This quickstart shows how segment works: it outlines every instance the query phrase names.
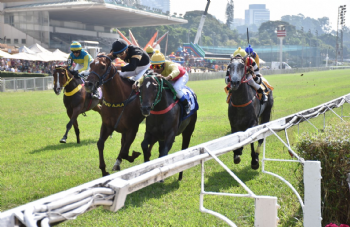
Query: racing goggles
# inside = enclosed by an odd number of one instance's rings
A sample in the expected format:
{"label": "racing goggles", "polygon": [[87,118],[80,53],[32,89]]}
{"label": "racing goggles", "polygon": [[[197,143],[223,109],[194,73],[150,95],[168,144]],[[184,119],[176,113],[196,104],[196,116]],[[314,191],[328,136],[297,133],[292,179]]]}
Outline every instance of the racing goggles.
{"label": "racing goggles", "polygon": [[82,51],[78,50],[76,51],[72,51],[73,54],[79,53],[78,54]]}
{"label": "racing goggles", "polygon": [[152,65],[151,64],[150,69],[162,69],[163,67],[163,66],[161,63],[160,65],[158,64],[156,65]]}

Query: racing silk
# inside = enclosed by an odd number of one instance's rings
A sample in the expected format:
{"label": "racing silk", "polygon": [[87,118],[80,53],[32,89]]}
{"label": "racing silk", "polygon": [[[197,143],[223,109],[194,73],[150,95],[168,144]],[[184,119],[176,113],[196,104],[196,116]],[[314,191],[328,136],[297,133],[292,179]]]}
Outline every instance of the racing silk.
{"label": "racing silk", "polygon": [[167,77],[165,76],[170,76],[172,77],[171,81],[176,81],[182,77],[183,77],[186,72],[186,70],[180,65],[174,62],[170,61],[165,61],[164,68],[164,69],[161,74],[161,75]]}
{"label": "racing silk", "polygon": [[128,71],[133,71],[138,67],[145,66],[149,64],[150,63],[150,59],[148,54],[142,49],[140,47],[132,46],[134,45],[129,45],[128,48],[127,55],[124,61],[128,63],[130,63],[125,66],[121,67],[121,71],[123,72]]}
{"label": "racing silk", "polygon": [[[254,58],[250,57],[247,57],[246,60],[246,70],[250,65],[253,66],[254,73],[257,77],[254,80],[256,83],[261,84],[261,76],[258,65],[255,61]],[[247,78],[252,75],[250,73]]]}
{"label": "racing silk", "polygon": [[[259,61],[259,57],[257,53],[255,52],[253,52],[252,56],[253,56],[255,61],[258,66],[259,68],[260,66]],[[255,56],[255,57],[254,58],[254,56]]]}
{"label": "racing silk", "polygon": [[76,64],[83,65],[83,67],[77,71],[80,73],[86,70],[88,70],[90,64],[93,60],[93,59],[89,53],[84,50],[81,50],[81,52],[79,56],[77,57],[75,57],[73,53],[70,54],[68,58],[68,68],[71,69],[74,61]]}

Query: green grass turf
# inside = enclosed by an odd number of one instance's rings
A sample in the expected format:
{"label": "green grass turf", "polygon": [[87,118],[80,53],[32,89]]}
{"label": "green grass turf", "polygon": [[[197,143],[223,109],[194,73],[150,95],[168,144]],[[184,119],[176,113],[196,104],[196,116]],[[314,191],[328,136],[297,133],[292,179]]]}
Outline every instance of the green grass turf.
{"label": "green grass turf", "polygon": [[[87,112],[87,117],[79,116],[78,120],[81,134],[81,144],[76,144],[74,129],[70,131],[66,144],[60,144],[68,120],[62,100],[62,94],[57,96],[51,91],[0,93],[0,203],[2,212],[18,206],[82,184],[101,177],[96,143],[99,136],[101,121],[100,116],[94,112]],[[60,226],[227,226],[219,218],[199,212],[200,176],[200,166],[196,166],[184,172],[184,179],[179,183],[176,175],[165,180],[164,184],[155,184],[129,195],[126,200],[124,208],[115,213],[105,210],[101,207],[80,216],[75,220],[63,222]],[[350,70],[336,70],[299,74],[273,75],[265,77],[274,87],[275,106],[273,110],[272,119],[277,119],[321,104],[349,93],[349,78]],[[256,195],[268,195],[278,197],[280,226],[302,226],[302,212],[297,198],[285,184],[272,176],[261,173],[261,168],[257,171],[250,169],[250,149],[247,145],[243,151],[242,162],[238,165],[233,164],[232,151],[219,157]],[[196,92],[199,104],[198,119],[190,146],[197,145],[227,135],[230,131],[224,89],[224,79],[188,82],[188,86]],[[254,199],[218,196],[205,196],[204,206],[226,216],[239,226],[254,226]],[[205,163],[205,190],[215,192],[246,193],[232,177],[213,160]],[[297,163],[267,162],[265,169],[278,174],[288,180],[298,189],[299,183],[298,171],[301,167]],[[120,134],[114,133],[113,138],[106,141],[105,148],[105,159],[108,172],[112,168],[120,148]],[[267,157],[289,159],[288,151],[276,137],[269,136],[266,143]],[[145,129],[144,121],[130,150],[142,151],[140,146]],[[288,130],[289,140],[293,145],[297,140],[297,126]],[[122,168],[125,169],[143,162],[143,157],[139,157],[133,164],[123,160]],[[170,154],[181,149],[181,137],[177,137]],[[300,131],[316,131],[313,127],[307,123],[301,123]],[[311,120],[319,128],[323,128],[323,117]],[[158,157],[158,146],[154,145],[152,159]],[[344,107],[344,114],[349,115],[349,108],[347,103]],[[326,116],[327,120],[336,116],[328,112]],[[340,109],[334,110],[340,115]],[[283,138],[284,132],[278,134]]]}

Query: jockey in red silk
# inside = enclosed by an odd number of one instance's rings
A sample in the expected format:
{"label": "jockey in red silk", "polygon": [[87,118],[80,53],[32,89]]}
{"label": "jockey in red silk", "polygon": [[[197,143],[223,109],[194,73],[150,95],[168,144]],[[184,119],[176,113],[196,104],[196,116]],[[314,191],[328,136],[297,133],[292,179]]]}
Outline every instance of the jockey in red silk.
{"label": "jockey in red silk", "polygon": [[[160,74],[164,79],[169,81],[172,83],[173,87],[176,92],[176,96],[182,103],[185,109],[187,116],[190,112],[190,105],[187,100],[184,96],[184,94],[182,90],[188,81],[188,74],[186,70],[180,65],[174,62],[166,60],[163,54],[156,50],[151,59],[151,69],[153,69],[155,73]],[[133,88],[140,87],[143,81],[143,77],[134,83]]]}

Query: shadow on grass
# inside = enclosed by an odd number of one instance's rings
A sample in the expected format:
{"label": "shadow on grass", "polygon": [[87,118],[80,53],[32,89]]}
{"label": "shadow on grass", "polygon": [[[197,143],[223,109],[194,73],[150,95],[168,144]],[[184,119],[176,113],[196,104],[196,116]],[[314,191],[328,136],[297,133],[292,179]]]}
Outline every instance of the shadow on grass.
{"label": "shadow on grass", "polygon": [[40,153],[41,152],[53,150],[60,150],[73,147],[79,147],[86,146],[90,144],[96,144],[97,142],[97,140],[87,139],[89,140],[80,140],[82,141],[78,144],[74,138],[74,141],[66,143],[67,144],[60,143],[58,140],[57,143],[58,144],[48,145],[45,147],[31,151],[30,154]]}
{"label": "shadow on grass", "polygon": [[137,206],[138,207],[142,206],[144,202],[146,202],[152,199],[159,199],[165,195],[173,192],[179,189],[180,185],[179,181],[175,178],[171,183],[170,181],[174,178],[167,178],[169,179],[165,179],[165,183],[157,183],[147,186],[147,187],[128,195],[128,196],[125,202],[125,208],[129,207],[129,206],[133,207]]}
{"label": "shadow on grass", "polygon": [[[240,185],[227,171],[223,169],[221,172],[216,172],[212,174],[208,177],[208,181],[205,185],[205,190],[207,191],[211,191],[218,192],[223,189],[228,189],[234,187],[240,187]],[[244,183],[248,181],[253,179],[259,175],[259,170],[252,170],[250,166],[251,165],[247,166],[246,166],[239,170],[234,170],[233,173]]]}

